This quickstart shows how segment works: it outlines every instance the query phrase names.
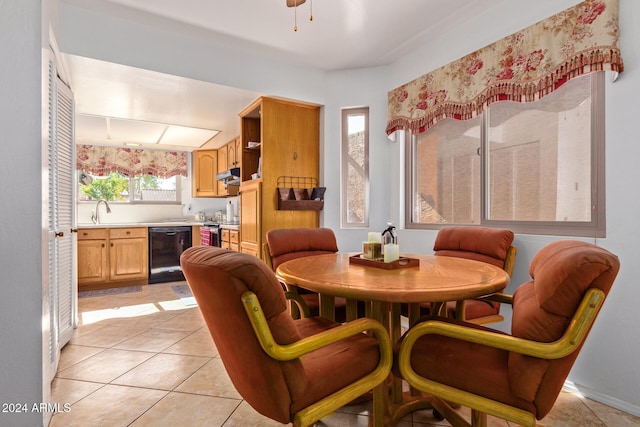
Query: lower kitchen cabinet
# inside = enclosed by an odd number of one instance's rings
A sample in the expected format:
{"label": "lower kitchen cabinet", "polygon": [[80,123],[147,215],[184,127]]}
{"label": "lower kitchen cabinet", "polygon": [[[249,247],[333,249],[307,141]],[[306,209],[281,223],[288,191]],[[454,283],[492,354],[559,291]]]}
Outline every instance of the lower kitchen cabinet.
{"label": "lower kitchen cabinet", "polygon": [[221,230],[221,245],[223,248],[230,249],[236,251],[240,251],[240,234],[239,230],[223,228]]}
{"label": "lower kitchen cabinet", "polygon": [[86,290],[135,285],[148,284],[148,233],[146,227],[135,227],[133,228],[113,228],[79,229],[78,236],[78,280],[79,290]]}
{"label": "lower kitchen cabinet", "polygon": [[79,229],[77,240],[77,268],[78,284],[80,289],[84,289],[90,285],[107,282],[109,276],[108,233],[108,229]]}

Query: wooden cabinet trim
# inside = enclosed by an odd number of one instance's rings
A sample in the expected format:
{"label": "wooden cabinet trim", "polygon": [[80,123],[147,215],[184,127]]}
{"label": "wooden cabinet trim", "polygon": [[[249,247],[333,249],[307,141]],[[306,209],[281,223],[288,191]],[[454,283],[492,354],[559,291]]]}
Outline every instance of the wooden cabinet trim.
{"label": "wooden cabinet trim", "polygon": [[138,227],[134,228],[113,228],[109,229],[109,236],[111,239],[130,238],[146,238],[148,234],[148,228],[144,227]]}
{"label": "wooden cabinet trim", "polygon": [[109,234],[108,233],[108,229],[104,228],[94,228],[90,229],[79,229],[77,237],[78,240],[85,240],[104,239],[108,238]]}

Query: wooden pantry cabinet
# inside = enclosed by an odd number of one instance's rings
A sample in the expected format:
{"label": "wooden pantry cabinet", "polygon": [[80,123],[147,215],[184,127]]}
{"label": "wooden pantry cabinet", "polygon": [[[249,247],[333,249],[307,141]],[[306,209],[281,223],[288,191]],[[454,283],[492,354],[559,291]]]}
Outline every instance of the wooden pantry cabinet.
{"label": "wooden pantry cabinet", "polygon": [[86,290],[145,284],[148,284],[148,232],[146,227],[134,227],[130,228],[94,228],[78,229],[78,280],[79,290]]}
{"label": "wooden pantry cabinet", "polygon": [[[315,210],[278,210],[278,178],[287,177],[309,178],[317,182],[319,178],[319,143],[320,111],[319,106],[300,102],[266,97],[261,97],[240,113],[241,125],[242,163],[240,193],[240,251],[262,258],[262,245],[266,240],[266,232],[273,229],[299,227],[319,227],[319,212]],[[260,174],[255,179],[252,174]]]}

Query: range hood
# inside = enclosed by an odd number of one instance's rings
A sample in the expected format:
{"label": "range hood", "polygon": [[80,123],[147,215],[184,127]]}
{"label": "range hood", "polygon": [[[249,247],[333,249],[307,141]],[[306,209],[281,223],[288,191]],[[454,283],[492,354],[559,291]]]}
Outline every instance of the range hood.
{"label": "range hood", "polygon": [[226,185],[240,185],[240,168],[232,168],[223,172],[216,174],[216,180],[222,181]]}

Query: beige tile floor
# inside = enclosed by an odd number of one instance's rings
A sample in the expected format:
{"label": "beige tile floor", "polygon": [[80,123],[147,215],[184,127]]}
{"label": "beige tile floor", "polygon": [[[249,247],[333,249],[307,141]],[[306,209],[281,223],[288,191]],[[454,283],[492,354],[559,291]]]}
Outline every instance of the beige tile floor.
{"label": "beige tile floor", "polygon": [[[193,427],[278,426],[282,425],[257,414],[237,393],[228,378],[197,307],[184,305],[176,296],[169,283],[146,286],[139,292],[79,299],[79,325],[70,343],[63,348],[58,372],[52,384],[52,402],[71,405],[70,411],[56,413],[49,426],[103,426],[108,427],[131,426],[188,426]],[[640,419],[564,390],[553,410],[541,423],[546,427],[625,426],[640,426]],[[346,407],[319,422],[318,426],[341,427],[367,426],[370,405],[364,404]],[[420,411],[407,416],[398,427],[449,425],[435,420],[429,411]],[[490,418],[489,426],[510,426],[508,422]]]}

